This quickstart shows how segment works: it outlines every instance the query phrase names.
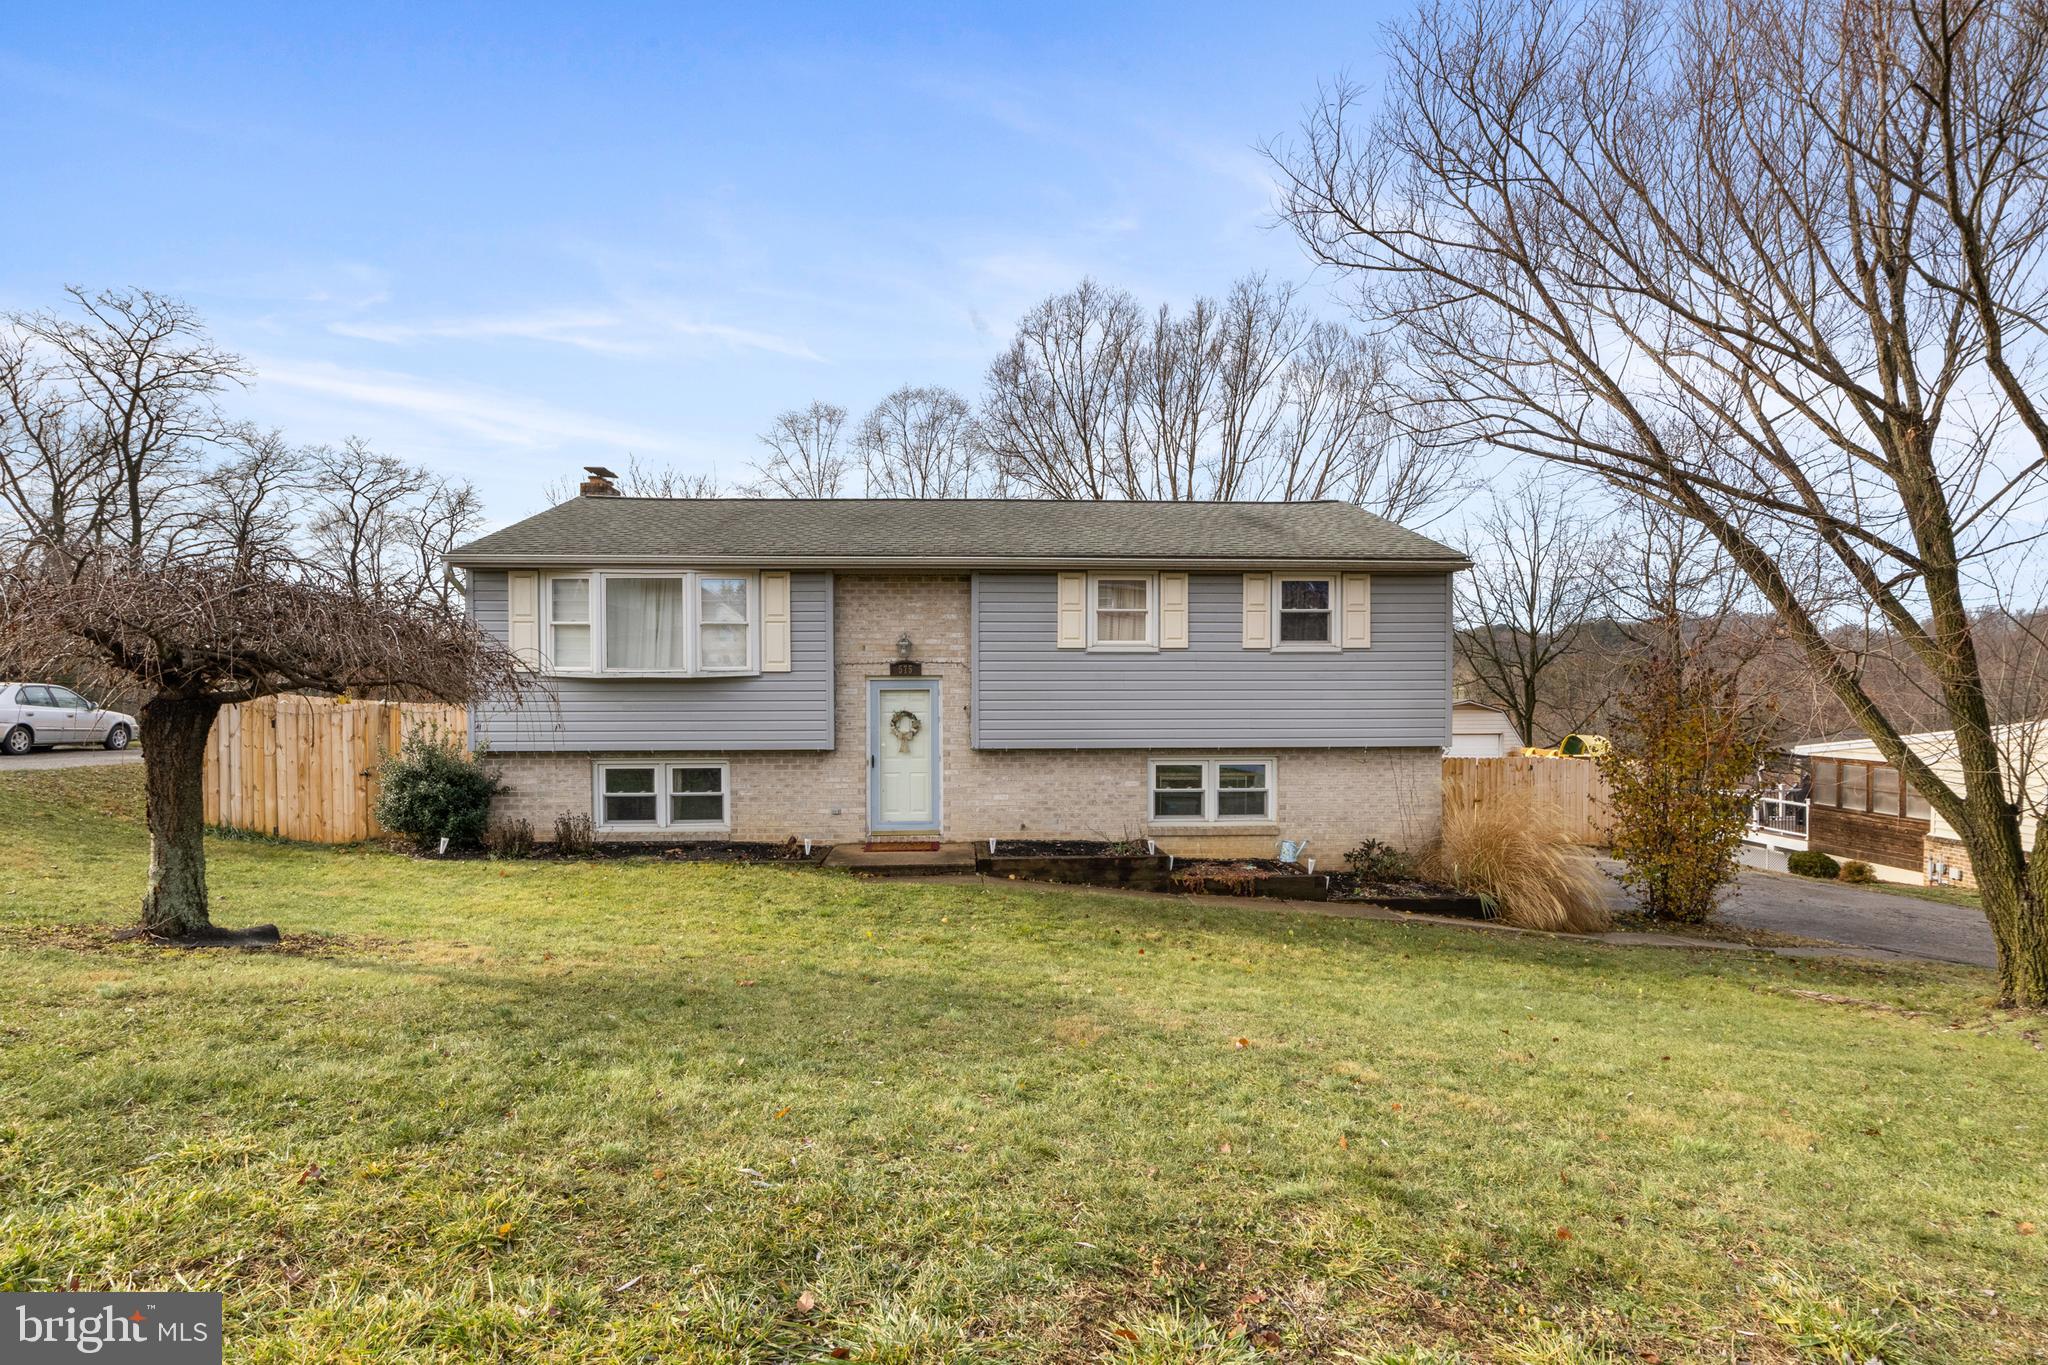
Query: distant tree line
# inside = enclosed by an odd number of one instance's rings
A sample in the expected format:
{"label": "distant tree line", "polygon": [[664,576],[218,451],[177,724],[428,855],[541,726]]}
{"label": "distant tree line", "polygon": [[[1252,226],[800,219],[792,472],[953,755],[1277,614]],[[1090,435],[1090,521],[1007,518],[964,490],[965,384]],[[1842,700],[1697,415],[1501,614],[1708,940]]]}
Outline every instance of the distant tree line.
{"label": "distant tree line", "polygon": [[1396,520],[1429,522],[1472,482],[1467,452],[1411,439],[1400,418],[1403,391],[1398,353],[1379,337],[1312,315],[1297,286],[1254,274],[1236,282],[1222,299],[1199,297],[1178,313],[1167,304],[1149,311],[1130,293],[1089,279],[1028,309],[973,399],[945,387],[906,385],[884,397],[855,422],[842,405],[820,400],[779,413],[758,439],[762,452],[729,490],[716,477],[630,463],[622,484],[626,493],[803,497],[1010,497],[1072,499],[1349,501]]}

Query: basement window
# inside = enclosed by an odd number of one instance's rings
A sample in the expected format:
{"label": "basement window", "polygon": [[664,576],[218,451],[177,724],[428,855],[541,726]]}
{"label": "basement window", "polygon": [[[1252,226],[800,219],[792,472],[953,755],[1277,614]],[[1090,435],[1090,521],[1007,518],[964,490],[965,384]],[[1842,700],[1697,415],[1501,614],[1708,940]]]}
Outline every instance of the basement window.
{"label": "basement window", "polygon": [[698,832],[721,832],[730,828],[729,765],[694,761],[667,763],[600,763],[596,765],[594,822],[599,829],[655,829]]}
{"label": "basement window", "polygon": [[1227,758],[1223,759],[1163,759],[1150,762],[1151,818],[1154,823],[1221,824],[1269,824],[1274,822],[1274,759]]}

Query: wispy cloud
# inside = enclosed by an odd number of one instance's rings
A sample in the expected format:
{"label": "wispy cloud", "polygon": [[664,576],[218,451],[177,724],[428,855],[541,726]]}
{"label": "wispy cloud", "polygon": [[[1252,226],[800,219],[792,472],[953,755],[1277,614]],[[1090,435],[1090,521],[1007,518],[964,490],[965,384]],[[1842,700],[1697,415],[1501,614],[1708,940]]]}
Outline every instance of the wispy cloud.
{"label": "wispy cloud", "polygon": [[476,387],[439,384],[399,372],[350,368],[329,362],[262,359],[256,362],[261,384],[403,413],[463,435],[521,449],[544,449],[563,443],[659,453],[674,452],[675,443],[659,432],[493,390]]}
{"label": "wispy cloud", "polygon": [[659,352],[665,338],[700,338],[737,350],[755,350],[811,361],[822,359],[813,349],[803,343],[765,331],[700,320],[657,306],[640,305],[629,311],[589,310],[553,310],[519,314],[484,315],[413,322],[335,321],[327,326],[333,334],[385,344],[406,345],[438,340],[485,341],[513,340],[565,346],[594,353],[614,355],[645,355]]}
{"label": "wispy cloud", "polygon": [[563,345],[605,354],[640,354],[649,349],[645,343],[617,335],[624,321],[618,315],[596,312],[546,312],[522,315],[482,316],[408,323],[397,322],[339,321],[330,323],[327,330],[338,335],[392,345],[407,345],[430,340],[521,340]]}

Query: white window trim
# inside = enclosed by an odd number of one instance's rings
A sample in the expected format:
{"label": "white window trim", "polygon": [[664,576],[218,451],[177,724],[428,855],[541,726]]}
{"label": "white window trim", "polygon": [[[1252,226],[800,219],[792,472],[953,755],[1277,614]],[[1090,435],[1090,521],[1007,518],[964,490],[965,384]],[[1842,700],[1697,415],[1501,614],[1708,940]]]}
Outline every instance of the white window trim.
{"label": "white window trim", "polygon": [[[1277,826],[1277,760],[1269,756],[1249,755],[1191,756],[1161,756],[1148,758],[1145,798],[1147,824],[1163,826]],[[1218,813],[1218,766],[1231,764],[1261,764],[1266,769],[1266,813],[1262,816],[1223,816]],[[1203,813],[1200,817],[1182,816],[1161,816],[1154,813],[1154,800],[1157,790],[1157,770],[1160,766],[1197,765],[1202,768]]]}
{"label": "white window trim", "polygon": [[[541,573],[538,593],[539,629],[545,672],[550,676],[636,678],[742,677],[760,674],[762,658],[763,608],[760,572],[751,570],[577,569]],[[605,584],[611,579],[677,579],[683,582],[685,621],[685,667],[677,670],[615,669],[604,667]],[[701,622],[700,580],[708,578],[741,578],[748,582],[748,662],[743,668],[708,669],[701,666]],[[553,661],[554,632],[552,583],[566,579],[588,579],[591,652],[591,666],[586,669],[559,668]]]}
{"label": "white window trim", "polygon": [[[1273,570],[1270,591],[1270,652],[1333,653],[1342,651],[1342,602],[1343,574],[1331,571],[1311,570]],[[1328,637],[1324,642],[1306,641],[1291,642],[1282,640],[1283,620],[1281,603],[1284,581],[1322,581],[1327,583],[1329,606],[1326,612]]]}
{"label": "white window trim", "polygon": [[[592,791],[593,796],[592,817],[593,828],[598,831],[630,831],[669,830],[688,833],[729,833],[732,827],[733,795],[729,763],[722,761],[641,761],[615,760],[593,762]],[[720,773],[723,818],[715,822],[693,821],[675,821],[670,818],[673,769],[717,769]],[[636,821],[612,822],[605,819],[604,778],[608,770],[651,770],[655,773],[654,789],[656,817],[652,822]]]}
{"label": "white window trim", "polygon": [[[1157,574],[1107,571],[1089,573],[1086,582],[1085,615],[1086,647],[1089,652],[1124,653],[1158,653],[1160,601]],[[1103,641],[1098,638],[1099,608],[1098,584],[1105,581],[1118,582],[1143,582],[1146,590],[1145,637],[1142,641]]]}

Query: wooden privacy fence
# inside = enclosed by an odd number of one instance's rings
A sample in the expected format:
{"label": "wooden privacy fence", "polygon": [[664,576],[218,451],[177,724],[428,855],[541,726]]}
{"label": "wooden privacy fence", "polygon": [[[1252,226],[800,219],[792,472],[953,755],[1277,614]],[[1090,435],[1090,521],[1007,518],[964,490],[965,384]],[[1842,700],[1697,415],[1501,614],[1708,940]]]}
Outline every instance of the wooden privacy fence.
{"label": "wooden privacy fence", "polygon": [[1576,842],[1589,845],[1605,845],[1611,820],[1609,786],[1593,761],[1577,758],[1515,756],[1498,758],[1448,758],[1444,760],[1443,800],[1446,811],[1476,807],[1507,798],[1526,797],[1549,803],[1561,813]]}
{"label": "wooden privacy fence", "polygon": [[210,824],[310,842],[347,844],[383,833],[374,816],[380,766],[414,732],[439,733],[460,739],[467,735],[467,715],[463,709],[439,704],[356,701],[290,695],[271,697],[222,709],[209,736],[205,770],[205,820]]}

